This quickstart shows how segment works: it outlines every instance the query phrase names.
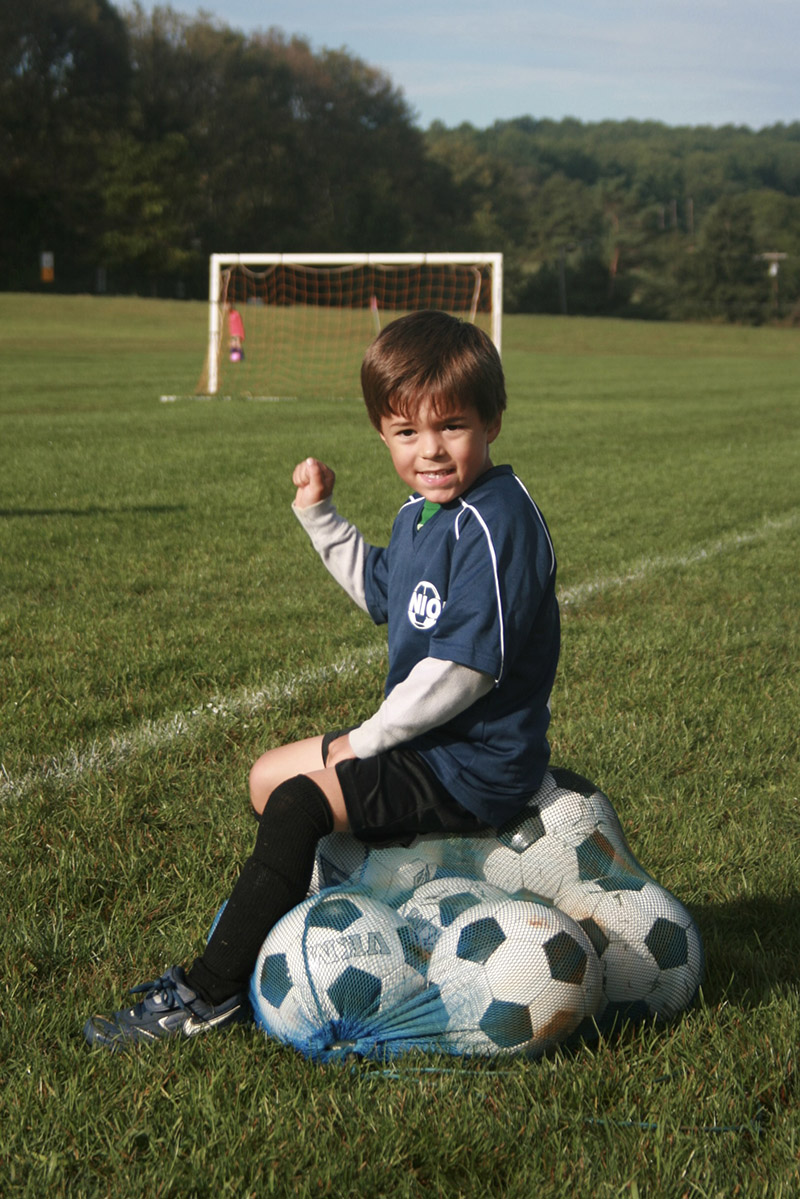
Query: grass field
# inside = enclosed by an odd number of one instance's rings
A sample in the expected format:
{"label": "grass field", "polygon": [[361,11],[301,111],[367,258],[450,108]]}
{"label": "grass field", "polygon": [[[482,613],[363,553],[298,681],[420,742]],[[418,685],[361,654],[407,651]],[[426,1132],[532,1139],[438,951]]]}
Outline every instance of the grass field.
{"label": "grass field", "polygon": [[294,461],[313,453],[335,466],[339,508],[379,543],[405,494],[357,401],[159,403],[161,394],[190,395],[201,372],[205,338],[205,306],[133,300],[0,295],[0,417],[4,466],[0,479],[0,810],[6,912],[0,990],[0,1194],[35,1196],[398,1196],[763,1197],[789,1199],[800,1194],[800,1097],[797,1084],[800,936],[800,800],[797,583],[800,542],[798,332],[511,316],[503,329],[510,407],[494,460],[511,462],[545,510],[558,550],[564,645],[552,724],[553,761],[593,778],[615,802],[637,858],[692,909],[705,939],[709,970],[700,1003],[679,1022],[543,1061],[472,1064],[418,1057],[392,1065],[315,1066],[249,1029],[120,1057],[87,1051],[80,1030],[90,1012],[120,1007],[127,989],[196,951],[252,840],[245,775],[264,747],[361,719],[377,705],[384,666],[383,638],[325,576],[288,509]]}

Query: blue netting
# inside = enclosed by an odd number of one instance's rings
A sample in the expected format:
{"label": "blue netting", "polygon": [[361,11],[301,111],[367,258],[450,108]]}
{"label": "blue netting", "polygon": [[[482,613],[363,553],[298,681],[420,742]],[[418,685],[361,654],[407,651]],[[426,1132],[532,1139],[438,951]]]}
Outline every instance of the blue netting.
{"label": "blue netting", "polygon": [[688,910],[645,872],[631,853],[610,800],[589,782],[567,771],[553,769],[521,815],[498,831],[469,837],[419,836],[411,846],[370,849],[347,834],[333,834],[320,841],[310,896],[274,927],[261,950],[250,987],[255,1018],[267,1033],[313,1058],[327,1060],[353,1055],[384,1060],[413,1049],[482,1056],[515,1053],[535,1056],[577,1037],[601,1033],[621,1019],[671,1019],[692,1002],[704,975],[703,946]]}

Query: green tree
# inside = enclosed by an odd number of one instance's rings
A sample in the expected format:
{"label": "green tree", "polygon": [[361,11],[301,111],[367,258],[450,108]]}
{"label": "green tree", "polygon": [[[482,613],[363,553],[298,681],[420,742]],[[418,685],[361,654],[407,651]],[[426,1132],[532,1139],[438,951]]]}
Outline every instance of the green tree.
{"label": "green tree", "polygon": [[714,205],[703,225],[696,252],[687,258],[683,273],[687,303],[691,314],[708,318],[759,324],[765,317],[768,294],[765,265],[758,259],[751,205],[744,196],[725,196]]}
{"label": "green tree", "polygon": [[289,65],[292,75],[289,178],[300,199],[293,205],[295,238],[331,250],[377,247],[388,249],[433,248],[450,226],[458,199],[447,174],[427,157],[422,133],[414,126],[405,99],[382,72],[341,51],[324,51],[315,57],[302,39],[283,44],[273,33],[271,45],[278,58]]}
{"label": "green tree", "polygon": [[109,268],[116,288],[137,289],[146,279],[150,293],[158,296],[160,280],[168,279],[180,283],[194,267],[205,266],[191,241],[191,200],[194,178],[191,158],[184,136],[171,132],[159,141],[146,144],[126,130],[108,139],[101,151],[100,158],[103,171],[103,233],[99,243],[103,264]]}
{"label": "green tree", "polygon": [[[795,321],[800,321],[800,196],[791,196],[772,190],[760,190],[746,195],[752,207],[755,242],[760,253],[778,253],[787,256],[777,261],[769,278],[770,312],[773,317],[781,319],[791,315]],[[765,272],[769,266],[768,260],[762,259]]]}
{"label": "green tree", "polygon": [[524,243],[528,207],[525,180],[512,164],[486,147],[484,138],[467,122],[452,130],[437,122],[430,127],[426,136],[427,154],[452,181],[458,196],[456,207],[459,222],[451,231],[446,249],[472,249],[477,246],[503,250],[510,256]]}
{"label": "green tree", "polygon": [[339,50],[314,53],[302,38],[287,39],[276,30],[249,36],[219,26],[202,16],[191,20],[160,7],[147,15],[137,6],[129,20],[134,65],[135,133],[152,149],[174,134],[183,138],[197,171],[181,219],[187,235],[207,253],[224,247],[281,251],[430,248],[451,225],[456,196],[446,173],[426,156],[422,134],[413,124],[406,102],[385,74]]}
{"label": "green tree", "polygon": [[123,21],[107,0],[7,0],[0,9],[0,250],[5,278],[16,285],[30,284],[35,276],[38,252],[43,249],[55,251],[58,276],[66,286],[84,286],[96,254],[98,193],[97,150],[107,133],[126,118],[130,79],[127,37]]}

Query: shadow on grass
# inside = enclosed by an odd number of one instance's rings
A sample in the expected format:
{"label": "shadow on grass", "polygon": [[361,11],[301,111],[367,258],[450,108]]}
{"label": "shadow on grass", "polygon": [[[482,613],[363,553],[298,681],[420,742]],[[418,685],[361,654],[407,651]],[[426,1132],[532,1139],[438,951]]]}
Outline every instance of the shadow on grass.
{"label": "shadow on grass", "polygon": [[755,896],[718,904],[692,905],[692,911],[704,940],[706,956],[706,980],[703,988],[706,1001],[713,1005],[723,1000],[751,1007],[759,1005],[776,993],[797,987],[800,955],[800,894],[781,898]]}
{"label": "shadow on grass", "polygon": [[0,518],[72,516],[76,517],[99,516],[113,516],[131,514],[163,514],[187,510],[185,505],[136,505],[113,507],[91,505],[85,508],[34,508],[0,509]]}

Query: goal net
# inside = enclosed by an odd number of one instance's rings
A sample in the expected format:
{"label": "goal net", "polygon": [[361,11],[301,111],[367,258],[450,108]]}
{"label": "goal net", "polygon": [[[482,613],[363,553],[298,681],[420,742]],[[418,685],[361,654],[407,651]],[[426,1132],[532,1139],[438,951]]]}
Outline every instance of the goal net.
{"label": "goal net", "polygon": [[198,388],[201,392],[268,398],[296,396],[353,397],[360,395],[359,369],[367,346],[385,324],[408,312],[425,308],[443,309],[484,328],[500,350],[502,306],[502,255],[498,253],[428,254],[291,255],[287,254],[214,254],[210,260],[208,352],[205,373]]}

